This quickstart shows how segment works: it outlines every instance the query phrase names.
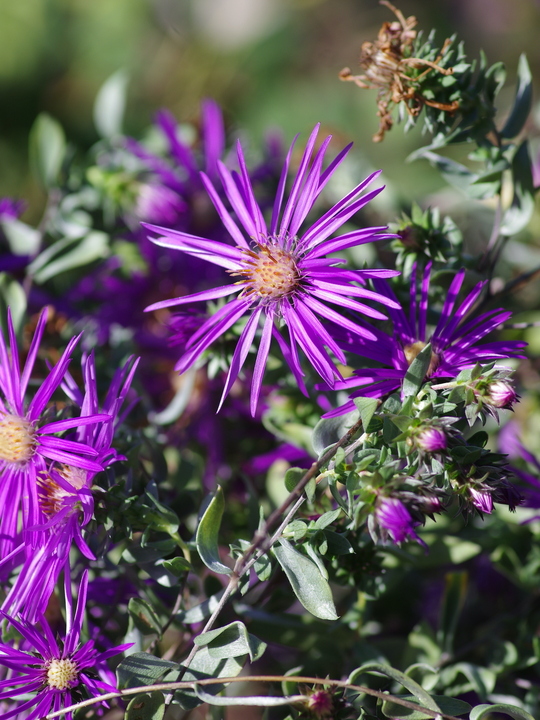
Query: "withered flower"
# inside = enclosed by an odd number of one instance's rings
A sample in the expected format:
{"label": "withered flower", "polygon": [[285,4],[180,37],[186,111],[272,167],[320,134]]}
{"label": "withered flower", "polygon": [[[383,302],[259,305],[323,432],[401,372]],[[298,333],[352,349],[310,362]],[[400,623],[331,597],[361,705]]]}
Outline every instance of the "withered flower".
{"label": "withered flower", "polygon": [[[365,73],[358,75],[352,75],[350,68],[344,68],[339,75],[341,80],[354,82],[358,87],[366,89],[378,89],[377,101],[379,121],[379,130],[373,137],[374,142],[382,141],[386,131],[390,130],[393,124],[391,113],[393,106],[402,102],[410,116],[415,117],[419,114],[424,104],[451,113],[455,112],[459,106],[459,102],[441,103],[425,97],[420,92],[421,81],[433,70],[445,75],[453,75],[453,68],[443,68],[438,64],[444,56],[452,40],[446,40],[435,62],[413,56],[417,21],[414,16],[405,18],[401,11],[387,0],[380,0],[380,4],[387,6],[397,16],[397,21],[383,23],[375,42],[366,41],[361,45],[360,64]],[[425,68],[419,75],[414,71]]]}

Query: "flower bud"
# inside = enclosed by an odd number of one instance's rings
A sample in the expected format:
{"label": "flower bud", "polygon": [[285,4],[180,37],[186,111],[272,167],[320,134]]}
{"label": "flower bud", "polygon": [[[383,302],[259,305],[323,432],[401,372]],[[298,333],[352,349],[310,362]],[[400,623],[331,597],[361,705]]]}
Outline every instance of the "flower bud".
{"label": "flower bud", "polygon": [[331,693],[327,690],[316,690],[310,697],[307,704],[309,709],[316,718],[330,718],[333,714],[333,702]]}
{"label": "flower bud", "polygon": [[422,428],[415,438],[416,446],[427,452],[436,452],[447,449],[447,438],[443,429],[435,426]]}
{"label": "flower bud", "polygon": [[485,400],[489,404],[497,408],[506,409],[511,409],[518,397],[516,391],[509,383],[502,380],[497,380],[490,384]]}
{"label": "flower bud", "polygon": [[134,210],[136,217],[143,221],[170,226],[174,226],[179,220],[186,209],[185,203],[176,192],[165,186],[154,183],[141,183],[138,193]]}
{"label": "flower bud", "polygon": [[477,490],[473,488],[469,488],[470,497],[473,505],[482,512],[489,514],[493,511],[493,501],[492,497],[490,493],[482,490]]}

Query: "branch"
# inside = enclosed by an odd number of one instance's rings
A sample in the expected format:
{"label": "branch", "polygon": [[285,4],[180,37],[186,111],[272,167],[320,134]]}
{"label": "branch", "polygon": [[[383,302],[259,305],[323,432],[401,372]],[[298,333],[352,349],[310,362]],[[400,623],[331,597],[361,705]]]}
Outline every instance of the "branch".
{"label": "branch", "polygon": [[[90,706],[99,702],[156,691],[166,692],[171,690],[186,689],[194,689],[198,685],[204,686],[216,684],[246,682],[289,682],[338,687],[353,690],[379,699],[383,701],[391,701],[396,704],[426,715],[437,720],[461,720],[454,716],[435,711],[399,697],[361,685],[351,684],[345,681],[302,676],[257,675],[249,676],[202,679],[195,681],[185,681],[144,686],[112,692],[77,703],[46,715],[44,720],[53,720],[75,710]],[[298,702],[298,696],[293,696],[290,702]],[[310,696],[300,696],[307,701]],[[251,698],[246,697],[246,706]]]}

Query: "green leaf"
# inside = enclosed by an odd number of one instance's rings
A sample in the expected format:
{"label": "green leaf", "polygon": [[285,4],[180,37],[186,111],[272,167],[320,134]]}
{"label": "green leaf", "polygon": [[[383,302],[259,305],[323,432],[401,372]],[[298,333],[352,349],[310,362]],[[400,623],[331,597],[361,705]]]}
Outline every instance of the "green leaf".
{"label": "green leaf", "polygon": [[[23,288],[19,282],[6,273],[0,273],[0,295],[2,302],[2,325],[4,326],[4,318],[7,317],[7,309],[9,306],[15,331],[17,333],[22,326],[25,315],[27,304],[26,294]],[[7,325],[3,328],[7,333]]]}
{"label": "green leaf", "polygon": [[358,421],[359,414],[356,410],[341,416],[330,418],[323,418],[318,422],[313,431],[312,438],[313,447],[318,456],[322,455],[323,451],[338,442],[354,424]]}
{"label": "green leaf", "polygon": [[155,684],[163,679],[167,673],[174,671],[177,677],[179,667],[177,663],[160,659],[148,653],[140,652],[131,654],[120,663],[116,671],[118,684],[119,689],[123,689]]}
{"label": "green leaf", "polygon": [[59,123],[46,113],[41,113],[35,121],[30,131],[29,141],[30,145],[29,150],[31,165],[36,175],[45,188],[57,185],[59,172],[66,153],[66,143],[63,129]]}
{"label": "green leaf", "polygon": [[367,429],[379,402],[376,398],[362,397],[356,397],[353,401],[360,414],[364,431],[367,431]]}
{"label": "green leaf", "polygon": [[142,634],[161,634],[161,624],[157,615],[151,605],[141,598],[137,597],[133,597],[129,600],[128,611],[135,626]]}
{"label": "green leaf", "polygon": [[126,100],[128,77],[127,73],[120,69],[107,79],[98,92],[94,105],[93,112],[94,123],[97,130],[101,137],[108,138],[113,137],[122,133],[122,126]]}
{"label": "green leaf", "polygon": [[1,224],[4,233],[8,241],[11,252],[16,255],[34,255],[39,249],[42,239],[42,234],[34,228],[16,219],[11,220],[4,220]]}
{"label": "green leaf", "polygon": [[514,155],[512,166],[512,175],[514,190],[514,195],[510,208],[505,212],[500,230],[501,234],[507,236],[514,235],[526,227],[533,214],[535,202],[535,193],[532,175],[532,164],[527,141],[523,141]]}
{"label": "green leaf", "polygon": [[421,158],[426,159],[434,167],[440,171],[443,176],[451,185],[463,190],[467,190],[473,182],[477,179],[477,175],[469,170],[467,167],[455,161],[428,150],[424,151],[418,151],[414,153],[414,159]]}
{"label": "green leaf", "polygon": [[248,632],[243,622],[235,621],[226,626],[200,634],[194,639],[194,643],[200,647],[206,646],[211,657],[218,659],[243,656],[247,654],[252,662],[260,658],[266,648],[266,644]]}
{"label": "green leaf", "polygon": [[467,572],[451,572],[446,574],[445,579],[445,590],[441,614],[440,628],[441,644],[444,651],[450,654],[452,653],[454,636],[456,630],[459,617],[464,604],[467,587]]}
{"label": "green leaf", "polygon": [[158,691],[137,695],[130,701],[125,714],[125,720],[162,720],[165,713],[165,706],[164,697],[162,693]]}
{"label": "green leaf", "polygon": [[316,617],[329,620],[334,620],[338,619],[329,584],[321,574],[315,563],[293,548],[289,542],[282,538],[279,545],[274,547],[273,551],[278,561],[285,572],[295,594],[305,608]]}
{"label": "green leaf", "polygon": [[520,133],[524,126],[532,106],[533,82],[532,76],[525,53],[519,58],[517,79],[518,81],[514,103],[512,110],[500,134],[504,138],[509,139],[515,137]]}
{"label": "green leaf", "polygon": [[263,582],[269,579],[271,575],[272,571],[272,564],[269,556],[266,554],[261,556],[255,561],[254,566],[254,570],[257,575],[258,579]]}
{"label": "green leaf", "polygon": [[315,522],[313,528],[319,530],[325,528],[331,524],[341,516],[342,512],[339,507],[338,509],[326,512],[319,517]]}
{"label": "green leaf", "polygon": [[214,610],[218,607],[220,599],[223,594],[223,590],[217,594],[213,595],[202,603],[191,608],[180,612],[175,615],[175,621],[185,624],[196,624],[201,622],[211,615]]}
{"label": "green leaf", "polygon": [[[108,256],[109,252],[108,242],[110,237],[107,234],[100,231],[92,231],[87,236],[80,240],[73,249],[47,264],[35,273],[34,278],[37,283],[41,284],[61,273],[74,268],[89,264],[97,260]],[[44,254],[43,252],[31,265],[29,269],[34,270]],[[64,248],[59,246],[64,241],[60,241],[47,250],[51,250],[54,247],[59,251]],[[69,238],[69,243],[73,242],[73,238]]]}
{"label": "green leaf", "polygon": [[335,556],[349,554],[353,554],[353,549],[348,539],[342,534],[326,529],[324,532],[328,547],[329,554]]}
{"label": "green leaf", "polygon": [[178,531],[179,521],[177,514],[168,507],[164,505],[150,492],[146,491],[144,498],[146,502],[153,506],[151,509],[144,509],[142,517],[145,522],[151,524],[154,529],[174,535]]}
{"label": "green leaf", "polygon": [[289,493],[292,492],[304,476],[308,472],[304,469],[294,467],[290,468],[286,471],[284,480],[286,489]]}
{"label": "green leaf", "polygon": [[412,693],[418,703],[427,709],[440,713],[441,711],[436,700],[423,689],[419,684],[403,673],[389,666],[376,662],[367,662],[352,672],[349,678],[349,684],[355,684],[358,677],[367,672],[378,673],[386,676],[397,682],[411,693]]}
{"label": "green leaf", "polygon": [[[241,658],[233,657],[225,659],[212,657],[209,653],[207,647],[203,647],[198,650],[186,671],[182,680],[189,681],[225,677],[234,677],[238,675],[242,669],[247,655]],[[193,690],[177,690],[174,695],[175,700],[183,709],[192,709],[201,703]],[[214,685],[204,687],[206,691],[212,694],[219,694],[225,686],[219,682]]]}
{"label": "green leaf", "polygon": [[505,704],[497,704],[491,705],[483,704],[477,706],[471,710],[469,720],[489,720],[494,713],[498,713],[505,714],[515,720],[535,720],[532,715],[520,708]]}
{"label": "green leaf", "polygon": [[[383,702],[382,708],[382,712],[386,717],[407,720],[433,720],[433,715],[428,715],[419,711],[408,708],[388,700]],[[431,696],[440,708],[442,712],[448,715],[458,716],[469,712],[471,706],[466,702],[444,696],[435,695]],[[397,695],[397,697],[413,702],[417,702],[417,698],[412,695]]]}
{"label": "green leaf", "polygon": [[432,350],[429,342],[420,352],[410,365],[403,381],[402,392],[404,398],[415,396],[424,382],[426,374],[429,368],[431,362]]}
{"label": "green leaf", "polygon": [[230,568],[222,563],[219,557],[218,537],[225,504],[222,488],[218,485],[216,490],[199,523],[196,534],[196,544],[197,550],[202,560],[207,567],[218,574],[229,574],[232,572]]}
{"label": "green leaf", "polygon": [[209,694],[201,685],[195,685],[195,691],[198,697],[202,702],[217,706],[237,706],[244,707],[249,706],[272,707],[276,707],[290,704],[294,702],[300,702],[305,700],[305,696],[299,695],[286,697],[262,696],[248,696],[244,697],[230,696],[216,696]]}
{"label": "green leaf", "polygon": [[190,571],[192,566],[185,558],[180,557],[176,557],[169,560],[163,560],[163,567],[177,577],[179,577],[185,573]]}

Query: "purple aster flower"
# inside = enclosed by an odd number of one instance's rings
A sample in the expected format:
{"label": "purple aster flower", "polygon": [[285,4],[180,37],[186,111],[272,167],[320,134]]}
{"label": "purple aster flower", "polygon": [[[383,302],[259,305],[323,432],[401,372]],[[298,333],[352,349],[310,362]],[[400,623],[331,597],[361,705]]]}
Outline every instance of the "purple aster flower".
{"label": "purple aster flower", "polygon": [[193,205],[194,198],[200,195],[204,189],[198,171],[203,168],[210,178],[217,178],[217,164],[223,154],[225,146],[225,132],[222,113],[218,105],[212,99],[205,99],[201,105],[201,157],[183,140],[174,116],[167,109],[157,113],[155,126],[165,139],[167,146],[168,158],[161,157],[149,151],[140,143],[130,137],[126,142],[127,149],[141,161],[152,177],[150,182],[142,184],[138,193],[134,212],[139,219],[172,227],[177,226],[182,218],[190,213],[197,213],[197,207],[189,207],[187,203]]}
{"label": "purple aster flower", "polygon": [[[372,174],[304,231],[299,231],[324,187],[351,147],[345,148],[323,172],[322,164],[331,137],[326,138],[313,158],[319,126],[316,126],[307,143],[287,201],[283,207],[284,192],[294,141],[285,160],[269,226],[256,201],[240,143],[237,148],[240,173],[231,173],[222,163],[218,163],[218,171],[224,190],[239,223],[228,212],[208,176],[201,172],[202,180],[221,219],[236,247],[186,233],[149,225],[148,229],[159,237],[152,239],[157,245],[175,249],[225,268],[237,281],[210,290],[159,302],[146,309],[155,310],[198,301],[216,300],[237,294],[203,324],[189,339],[186,351],[175,367],[181,373],[193,365],[210,345],[244,316],[248,318],[235,350],[223,391],[222,403],[240,373],[258,331],[262,326],[252,380],[251,413],[255,414],[272,337],[276,340],[300,387],[305,392],[299,350],[303,351],[310,363],[330,387],[341,377],[326,349],[330,349],[340,362],[345,362],[345,356],[323,323],[327,321],[337,323],[355,335],[375,341],[374,333],[333,309],[327,303],[379,319],[386,317],[358,299],[376,301],[395,309],[400,307],[394,299],[363,287],[367,278],[389,277],[398,273],[385,270],[353,271],[340,267],[344,261],[328,255],[360,244],[394,236],[384,233],[384,226],[355,230],[329,240],[330,236],[380,192],[382,187],[361,195],[378,173]],[[280,322],[287,328],[289,344],[277,328]]]}
{"label": "purple aster flower", "polygon": [[[2,610],[15,614],[21,612],[31,623],[44,612],[61,570],[69,571],[69,554],[74,541],[84,557],[96,559],[82,536],[82,530],[89,522],[93,515],[94,504],[91,487],[96,472],[66,463],[53,463],[46,472],[40,473],[37,479],[37,492],[39,517],[37,523],[22,533],[20,555],[24,556],[24,561],[15,581],[2,606]],[[106,467],[115,461],[123,459],[112,447],[114,430],[131,406],[122,410],[135,371],[138,363],[131,358],[122,369],[116,372],[104,402],[101,415],[98,401],[94,358],[92,353],[83,363],[85,394],[81,393],[72,377],[67,372],[63,388],[71,400],[81,408],[81,417],[99,418],[105,416],[108,422],[96,420],[91,424],[80,424],[73,437],[76,441],[95,450],[99,464]]]}
{"label": "purple aster flower", "polygon": [[[95,677],[104,673],[107,659],[129,648],[131,644],[121,645],[99,653],[91,639],[82,645],[80,639],[87,593],[88,575],[86,570],[80,584],[76,609],[74,614],[71,593],[68,587],[70,580],[68,575],[66,586],[66,632],[63,640],[57,639],[44,615],[41,615],[38,627],[23,618],[16,619],[0,611],[3,616],[21,636],[22,642],[19,647],[0,642],[0,663],[11,670],[10,677],[0,681],[0,700],[13,699],[18,705],[3,714],[4,720],[17,716],[24,717],[28,720],[35,720],[74,703],[73,693],[84,692],[91,697],[97,697],[103,692],[117,691],[115,687]],[[73,714],[69,711],[65,717],[70,720]],[[33,697],[26,699],[31,692]]]}
{"label": "purple aster flower", "polygon": [[[426,378],[455,377],[464,369],[473,367],[478,363],[485,363],[513,357],[524,357],[517,352],[527,344],[519,341],[495,341],[480,343],[484,338],[511,317],[511,312],[498,308],[467,320],[487,281],[479,282],[458,307],[455,306],[465,277],[465,269],[457,273],[451,284],[438,322],[432,333],[428,333],[427,326],[428,297],[431,267],[429,262],[421,279],[420,298],[417,302],[416,266],[412,272],[409,317],[402,308],[390,307],[389,311],[393,324],[393,331],[391,335],[377,329],[372,329],[377,341],[367,342],[349,334],[346,338],[342,331],[343,340],[340,345],[354,353],[380,363],[384,367],[355,370],[353,377],[335,384],[334,389],[344,389],[361,388],[351,393],[349,402],[325,416],[341,414],[355,408],[352,398],[360,396],[380,397],[396,390],[400,387],[410,365],[427,343],[431,342],[432,356]],[[397,299],[386,281],[375,278],[373,282],[376,290],[390,299]]]}
{"label": "purple aster flower", "polygon": [[391,497],[381,498],[375,512],[375,516],[380,528],[384,530],[391,538],[396,543],[400,543],[410,538],[425,546],[425,544],[414,531],[414,527],[420,523],[414,521],[406,507],[399,499]]}
{"label": "purple aster flower", "polygon": [[97,450],[86,442],[58,437],[60,433],[88,425],[110,421],[110,415],[101,413],[49,422],[45,415],[53,394],[64,380],[73,350],[80,336],[73,338],[47,377],[43,380],[32,398],[27,398],[28,387],[47,319],[47,309],[44,309],[37,324],[24,367],[21,373],[18,349],[11,316],[8,311],[9,350],[4,337],[0,332],[0,472],[2,476],[0,491],[0,505],[2,512],[0,519],[0,558],[3,559],[16,548],[20,519],[24,530],[39,523],[41,515],[38,494],[40,479],[50,474],[51,463],[67,465],[80,471],[97,472],[104,469]]}

